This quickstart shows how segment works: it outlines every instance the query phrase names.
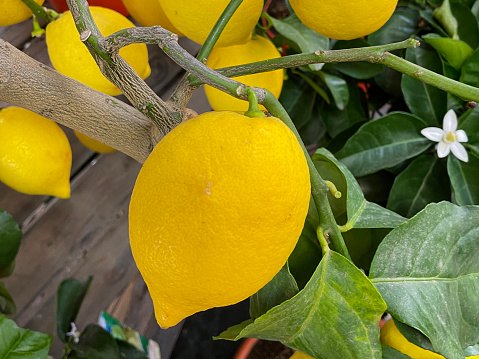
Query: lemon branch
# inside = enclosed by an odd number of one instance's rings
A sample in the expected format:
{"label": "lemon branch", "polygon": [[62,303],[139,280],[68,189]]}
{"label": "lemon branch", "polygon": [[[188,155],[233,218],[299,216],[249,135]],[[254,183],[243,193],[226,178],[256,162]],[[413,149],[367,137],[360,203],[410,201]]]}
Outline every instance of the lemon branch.
{"label": "lemon branch", "polygon": [[33,0],[22,0],[22,1],[25,5],[29,7],[35,17],[40,18],[44,20],[48,23],[54,20],[57,15],[58,17],[58,14],[52,10],[47,11],[44,7],[40,5]]}
{"label": "lemon branch", "polygon": [[311,187],[312,196],[319,215],[319,225],[321,229],[321,235],[329,238],[334,247],[334,249],[345,257],[351,260],[349,253],[343,238],[335,220],[334,215],[330,206],[327,194],[330,190],[326,181],[322,179],[315,167],[313,162],[297,130],[290,117],[281,104],[270,91],[266,90],[266,95],[263,104],[273,116],[277,117],[283,121],[293,132],[297,138],[302,148],[305,155],[310,173]]}
{"label": "lemon branch", "polygon": [[158,97],[155,93],[141,78],[122,57],[118,55],[119,48],[113,48],[109,51],[103,46],[102,35],[95,23],[93,19],[86,0],[67,0],[67,2],[72,14],[81,39],[85,44],[95,60],[103,74],[122,91],[131,103],[147,117],[156,124],[163,135],[167,133],[183,119],[175,117],[173,112],[162,99]]}

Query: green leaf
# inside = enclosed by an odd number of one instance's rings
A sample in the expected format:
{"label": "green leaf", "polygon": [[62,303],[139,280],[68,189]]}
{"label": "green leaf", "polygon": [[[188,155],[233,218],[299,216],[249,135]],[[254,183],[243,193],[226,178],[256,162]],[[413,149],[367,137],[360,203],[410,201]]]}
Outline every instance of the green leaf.
{"label": "green leaf", "polygon": [[419,19],[419,15],[418,11],[410,8],[398,8],[387,22],[378,30],[368,36],[367,40],[370,45],[383,45],[402,41],[408,39],[411,35],[415,33]]}
{"label": "green leaf", "polygon": [[93,278],[92,276],[82,279],[71,278],[63,280],[58,289],[57,294],[56,322],[57,332],[58,336],[62,342],[68,342],[69,338],[65,334],[71,330],[71,323],[74,322],[79,311],[84,298],[87,293]]}
{"label": "green leaf", "polygon": [[250,314],[251,318],[255,319],[259,317],[275,306],[291,298],[298,293],[299,290],[295,280],[289,270],[287,263],[276,275],[271,281],[250,298]]}
{"label": "green leaf", "polygon": [[[441,122],[447,110],[446,106],[447,102],[447,95],[444,91],[408,76],[403,74],[401,85],[406,103],[413,114],[423,119],[429,125],[436,125]],[[426,44],[424,44],[420,47],[415,49],[406,49],[406,60],[410,61],[439,74],[443,74],[443,68],[441,59],[435,50]]]}
{"label": "green leaf", "polygon": [[439,36],[439,35],[431,33],[432,34],[427,34],[422,37],[425,41],[435,49],[441,56],[445,58],[448,63],[456,69],[460,70],[463,64],[468,57],[473,53],[473,49],[466,43],[460,40],[453,39]]}
{"label": "green leaf", "polygon": [[[384,67],[382,65],[365,62],[345,62],[341,63],[334,64],[334,69],[344,74],[359,80],[363,80],[371,78],[378,74],[382,71]],[[338,49],[356,48],[370,46],[365,40],[361,39],[354,39],[356,40],[344,41],[339,41],[335,44],[334,49]]]}
{"label": "green leaf", "polygon": [[14,314],[16,311],[16,306],[14,301],[12,297],[1,281],[0,284],[0,313],[8,315]]}
{"label": "green leaf", "polygon": [[128,342],[122,340],[116,339],[116,342],[118,346],[120,354],[120,358],[135,359],[149,359],[150,357],[144,352]]}
{"label": "green leaf", "polygon": [[424,154],[417,158],[402,172],[396,177],[388,199],[387,207],[405,217],[411,217],[420,211],[428,204],[432,202],[439,202],[443,200],[448,200],[451,198],[450,185],[447,175],[447,171],[442,161],[435,155],[429,154]]}
{"label": "green leaf", "polygon": [[471,11],[469,7],[459,1],[452,0],[451,3],[452,4],[451,8],[453,16],[457,19],[457,32],[459,39],[467,43],[475,50],[479,45],[479,28],[478,23],[474,15]]}
{"label": "green leaf", "polygon": [[370,278],[388,305],[388,310],[395,318],[425,334],[430,340],[435,351],[450,359],[464,359],[463,350],[470,345],[476,344],[479,336],[479,263],[477,259],[479,255],[479,206],[459,207],[449,202],[429,205],[414,217],[395,229],[381,242],[371,265]]}
{"label": "green leaf", "polygon": [[4,278],[9,276],[12,275],[13,272],[15,267],[15,261],[12,261],[10,264],[5,267],[1,268],[0,269],[0,278]]}
{"label": "green leaf", "polygon": [[2,209],[0,209],[0,270],[10,266],[13,261],[14,261],[19,249],[22,237],[22,232],[12,216]]}
{"label": "green leaf", "polygon": [[336,216],[341,216],[346,210],[347,216],[347,224],[348,228],[393,228],[405,221],[404,218],[376,204],[369,202],[365,199],[362,191],[357,181],[345,165],[336,159],[330,152],[323,148],[319,148],[312,157],[318,171],[323,179],[333,182],[342,195],[340,199],[335,198],[328,194],[329,199]]}
{"label": "green leaf", "polygon": [[91,359],[113,359],[120,358],[120,351],[115,339],[109,333],[99,326],[95,324],[89,324],[81,334],[78,343],[68,343],[69,347],[74,350],[69,357]]}
{"label": "green leaf", "polygon": [[459,160],[452,154],[448,156],[447,169],[454,193],[455,201],[458,205],[466,205],[479,204],[479,160],[473,155],[469,155],[469,161],[466,163]]}
{"label": "green leaf", "polygon": [[[308,53],[320,50],[329,50],[329,38],[326,37],[317,33],[303,24],[295,14],[291,15],[285,19],[279,20],[272,17],[267,14],[263,14],[277,31],[277,32],[297,45],[297,51],[304,53]],[[308,66],[314,71],[319,71],[324,64],[312,64]]]}
{"label": "green leaf", "polygon": [[312,146],[317,147],[317,145],[326,133],[326,128],[320,116],[319,111],[319,105],[317,102],[314,107],[308,122],[297,130],[301,138],[306,146]]}
{"label": "green leaf", "polygon": [[341,150],[335,156],[346,165],[353,174],[358,177],[373,173],[383,169],[392,167],[426,150],[432,143],[422,136],[419,131],[427,126],[421,119],[407,113],[395,112],[378,119],[365,124],[349,139]]}
{"label": "green leaf", "polygon": [[477,87],[479,86],[479,48],[474,51],[474,52],[464,63],[461,70],[460,82],[461,82]]}
{"label": "green leaf", "polygon": [[313,276],[304,289],[293,298],[273,308],[264,315],[258,318],[254,322],[248,321],[221,334],[219,338],[237,340],[246,336],[279,341],[290,347],[301,351],[317,359],[381,358],[381,347],[379,341],[379,321],[381,316],[386,308],[385,304],[378,293],[362,272],[349,261],[337,253],[329,250],[321,261]]}
{"label": "green leaf", "polygon": [[407,355],[402,353],[386,345],[382,345],[383,354],[382,358],[385,359],[410,359],[412,358]]}
{"label": "green leaf", "polygon": [[51,345],[52,337],[53,336],[25,329],[19,328],[13,320],[8,319],[3,316],[0,316],[0,358],[11,359],[46,359]]}
{"label": "green leaf", "polygon": [[349,91],[347,82],[343,78],[323,72],[321,72],[320,75],[321,76],[331,92],[337,107],[341,111],[345,109],[349,102]]}
{"label": "green leaf", "polygon": [[316,92],[312,91],[308,83],[298,76],[292,75],[284,82],[282,91],[279,100],[292,119],[297,129],[301,128],[307,124],[311,118],[314,107],[316,95]]}
{"label": "green leaf", "polygon": [[478,134],[479,132],[479,107],[475,107],[477,108],[467,110],[467,111],[462,114],[458,119],[458,129],[461,129],[465,131],[469,136],[474,134]]}

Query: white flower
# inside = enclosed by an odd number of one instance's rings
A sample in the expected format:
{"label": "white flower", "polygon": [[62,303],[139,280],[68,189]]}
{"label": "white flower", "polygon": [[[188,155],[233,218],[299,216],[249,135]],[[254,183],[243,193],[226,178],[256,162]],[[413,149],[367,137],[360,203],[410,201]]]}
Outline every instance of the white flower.
{"label": "white flower", "polygon": [[421,134],[432,141],[438,142],[436,147],[437,149],[438,157],[442,158],[447,156],[451,152],[460,160],[464,162],[468,162],[468,155],[465,148],[460,142],[467,142],[468,138],[464,130],[457,130],[457,117],[454,111],[451,109],[445,114],[443,122],[443,129],[435,127],[428,127],[421,130]]}

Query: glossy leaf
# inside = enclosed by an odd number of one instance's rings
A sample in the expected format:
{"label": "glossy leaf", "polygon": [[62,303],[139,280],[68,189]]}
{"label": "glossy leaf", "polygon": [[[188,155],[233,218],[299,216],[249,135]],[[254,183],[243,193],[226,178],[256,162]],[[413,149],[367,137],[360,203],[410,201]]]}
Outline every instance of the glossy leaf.
{"label": "glossy leaf", "polygon": [[301,138],[306,146],[312,146],[317,147],[317,145],[326,133],[326,128],[324,123],[321,119],[319,111],[319,106],[316,104],[313,109],[310,117],[308,122],[300,128],[298,130]]}
{"label": "glossy leaf", "polygon": [[342,233],[345,242],[354,264],[364,270],[368,271],[373,258],[379,244],[390,231],[392,229],[386,228],[362,228],[358,229],[354,228],[346,232]]}
{"label": "glossy leaf", "polygon": [[427,125],[420,119],[407,113],[395,112],[397,113],[391,113],[379,119],[366,123],[349,139],[341,150],[335,156],[346,165],[353,174],[358,177],[373,173],[383,169],[392,167],[408,159],[417,155],[427,149],[432,143],[419,133]]}
{"label": "glossy leaf", "polygon": [[109,333],[99,326],[95,324],[89,324],[81,334],[78,343],[70,343],[68,344],[73,351],[69,357],[89,359],[103,359],[120,358],[120,351],[115,339]]}
{"label": "glossy leaf", "polygon": [[472,55],[473,49],[466,43],[460,40],[453,39],[440,36],[436,34],[428,34],[421,37],[430,45],[442,56],[446,59],[448,63],[454,67],[455,69],[460,70],[463,64],[468,57]]}
{"label": "glossy leaf", "polygon": [[[343,213],[338,208],[345,208],[347,215],[347,226],[350,228],[393,228],[405,221],[404,218],[376,204],[369,202],[365,199],[362,191],[357,181],[345,165],[336,159],[330,152],[323,148],[319,148],[312,157],[316,167],[323,179],[333,182],[342,195],[340,199],[329,197],[333,208],[336,207],[336,215],[340,215]],[[334,205],[336,201],[340,207]]]}
{"label": "glossy leaf", "polygon": [[[357,79],[362,80],[371,78],[378,74],[382,71],[384,67],[382,65],[365,62],[344,62],[342,63],[338,63],[333,66],[335,70],[339,71],[344,74]],[[344,41],[339,41],[335,44],[334,49],[356,48],[370,46],[365,40],[361,39],[354,39],[356,40]]]}
{"label": "glossy leaf", "polygon": [[[406,103],[413,114],[423,119],[428,125],[437,126],[442,120],[447,110],[446,106],[447,102],[447,97],[446,92],[420,81],[403,74],[401,85]],[[441,59],[435,50],[426,44],[422,44],[422,46],[418,48],[406,50],[406,60],[410,61],[439,74],[443,74],[443,69]]]}
{"label": "glossy leaf", "polygon": [[457,21],[457,31],[459,39],[469,44],[471,48],[476,49],[479,45],[479,27],[475,17],[471,10],[469,6],[460,2],[461,1],[451,0],[451,9],[453,15]]}
{"label": "glossy leaf", "polygon": [[331,92],[338,110],[344,110],[347,105],[348,105],[350,96],[347,82],[343,78],[324,72],[320,74],[321,76]]}
{"label": "glossy leaf", "polygon": [[383,354],[382,358],[385,359],[412,359],[409,356],[398,351],[397,350],[385,345],[382,345]]}
{"label": "glossy leaf", "polygon": [[370,278],[388,305],[388,310],[395,318],[425,334],[430,340],[435,351],[451,359],[463,359],[463,349],[470,345],[476,344],[479,336],[479,255],[479,206],[459,207],[449,202],[429,205],[414,217],[395,229],[381,242],[371,265]]}
{"label": "glossy leaf", "polygon": [[419,15],[418,11],[410,8],[403,8],[401,7],[396,10],[388,21],[378,30],[368,36],[367,40],[370,45],[382,45],[402,41],[408,39],[411,35],[415,33],[419,19]]}
{"label": "glossy leaf", "polygon": [[402,172],[396,177],[388,199],[387,208],[388,208],[406,217],[411,217],[423,209],[428,204],[432,202],[439,202],[443,200],[450,200],[451,196],[450,187],[446,169],[442,161],[435,155],[430,154],[426,154],[417,158]]}
{"label": "glossy leaf", "polygon": [[120,358],[135,359],[150,359],[150,357],[146,353],[141,350],[137,349],[137,347],[133,345],[126,341],[116,339],[116,342],[118,346],[120,354]]}
{"label": "glossy leaf", "polygon": [[16,310],[16,306],[14,301],[12,297],[1,281],[0,284],[0,313],[8,315],[14,314]]}
{"label": "glossy leaf", "polygon": [[479,86],[479,48],[474,51],[474,53],[465,61],[461,70],[460,82],[461,82],[477,87]]}
{"label": "glossy leaf", "polygon": [[71,331],[71,323],[74,322],[79,311],[84,298],[87,293],[93,278],[92,276],[82,279],[71,278],[63,280],[58,289],[57,294],[56,322],[57,332],[58,336],[62,342],[68,342],[67,332]]}
{"label": "glossy leaf", "polygon": [[250,298],[250,314],[251,318],[255,319],[266,313],[270,309],[291,298],[299,292],[298,287],[295,280],[290,272],[287,263],[272,280]]}
{"label": "glossy leaf", "polygon": [[9,358],[15,359],[19,358],[24,359],[46,359],[52,342],[52,337],[53,336],[25,329],[19,328],[13,320],[8,319],[4,316],[0,316],[0,358],[11,359]]}
{"label": "glossy leaf", "polygon": [[279,341],[290,347],[301,351],[319,359],[381,358],[381,346],[379,340],[379,320],[386,307],[377,291],[360,270],[349,261],[337,253],[329,250],[321,261],[313,276],[304,289],[293,298],[273,308],[264,315],[258,318],[253,323],[251,320],[229,329],[221,334],[219,338],[237,340],[246,336]]}
{"label": "glossy leaf", "polygon": [[479,134],[479,107],[468,110],[461,115],[458,119],[458,129],[464,130],[471,138],[475,134]]}
{"label": "glossy leaf", "polygon": [[464,205],[479,204],[479,159],[474,156],[469,154],[469,161],[466,163],[459,160],[452,154],[448,156],[447,169],[454,193],[455,202],[460,205]]}
{"label": "glossy leaf", "polygon": [[22,237],[22,233],[18,225],[15,221],[12,216],[2,209],[0,209],[0,270],[10,266],[13,261],[14,261],[19,249]]}
{"label": "glossy leaf", "polygon": [[[279,20],[272,17],[267,14],[263,14],[278,32],[280,34],[297,45],[299,52],[305,53],[309,53],[320,50],[329,50],[329,38],[326,37],[317,33],[303,24],[295,14],[291,15],[285,19]],[[316,72],[322,68],[323,64],[313,64],[308,66]]]}
{"label": "glossy leaf", "polygon": [[305,81],[298,76],[292,75],[288,80],[284,82],[282,91],[279,100],[292,119],[297,129],[299,129],[306,125],[310,121],[315,103],[316,94]]}

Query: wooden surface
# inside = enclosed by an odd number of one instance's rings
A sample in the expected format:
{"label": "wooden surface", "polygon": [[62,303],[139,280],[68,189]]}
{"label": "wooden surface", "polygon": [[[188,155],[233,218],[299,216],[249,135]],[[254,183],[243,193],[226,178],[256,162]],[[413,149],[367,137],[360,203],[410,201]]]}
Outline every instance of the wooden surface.
{"label": "wooden surface", "polygon": [[[77,319],[76,325],[80,330],[88,323],[96,322],[100,311],[106,310],[128,325],[158,342],[164,359],[169,358],[182,324],[168,330],[161,330],[155,321],[152,304],[146,287],[135,265],[130,251],[128,235],[128,203],[141,164],[121,153],[98,155],[83,147],[69,128],[65,130],[72,146],[73,158],[71,183],[72,191],[71,199],[63,200],[46,196],[30,196],[19,193],[0,183],[0,207],[10,213],[22,227],[24,235],[13,275],[3,281],[17,303],[17,314],[11,317],[22,327],[53,334],[54,338],[51,355],[58,359],[61,355],[62,345],[56,337],[54,325],[55,297],[59,283],[66,278],[93,275],[94,280]],[[152,73],[147,82],[161,97],[166,98],[181,77],[180,69],[155,46],[149,46],[150,62]],[[41,62],[50,65],[45,45],[44,38],[30,40],[28,35],[31,30],[31,22],[27,21],[14,26],[0,29],[0,37],[10,42]],[[210,110],[203,92],[199,89],[188,106],[200,113]],[[197,45],[185,38],[179,42],[192,54],[199,50]]]}

